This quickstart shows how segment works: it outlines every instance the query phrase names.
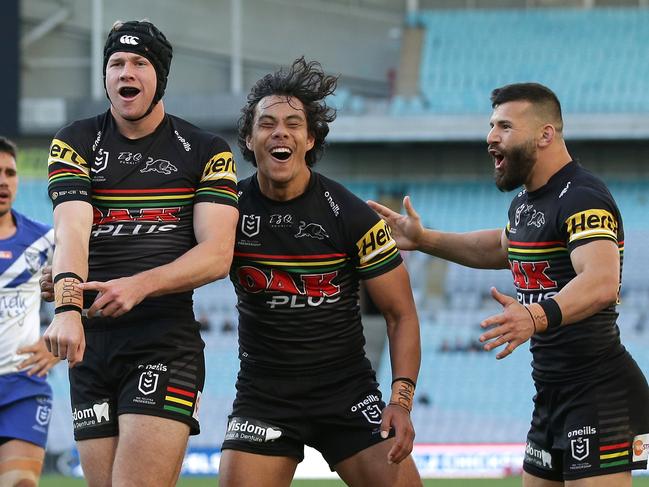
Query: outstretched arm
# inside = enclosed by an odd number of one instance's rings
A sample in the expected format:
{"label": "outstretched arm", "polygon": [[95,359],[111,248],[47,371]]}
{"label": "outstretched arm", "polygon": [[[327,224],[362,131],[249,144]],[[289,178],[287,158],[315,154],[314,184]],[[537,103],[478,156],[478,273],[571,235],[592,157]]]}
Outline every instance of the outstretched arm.
{"label": "outstretched arm", "polygon": [[88,311],[88,317],[96,316],[101,309],[101,317],[117,317],[123,315],[147,297],[157,296],[191,290],[213,281],[227,276],[232,261],[238,210],[230,206],[206,202],[196,203],[194,210],[194,230],[197,244],[172,262],[134,275],[105,282],[89,282],[82,285],[83,290],[95,290],[100,293]]}
{"label": "outstretched arm", "polygon": [[389,405],[384,409],[381,428],[381,435],[386,438],[391,427],[395,428],[396,440],[388,455],[388,463],[400,463],[413,450],[414,430],[410,416],[416,381],[419,373],[421,353],[419,325],[408,275],[404,265],[400,264],[397,268],[364,282],[370,296],[385,318],[386,322],[393,379],[406,378],[407,382],[396,380],[393,384],[393,393]]}
{"label": "outstretched arm", "polygon": [[464,233],[456,233],[444,232],[424,228],[419,215],[415,210],[408,195],[402,200],[407,215],[402,215],[374,201],[367,202],[390,225],[393,237],[401,250],[418,250],[440,258],[458,263],[470,267],[476,268],[495,269],[508,268],[507,240],[503,230],[498,229],[473,231]]}

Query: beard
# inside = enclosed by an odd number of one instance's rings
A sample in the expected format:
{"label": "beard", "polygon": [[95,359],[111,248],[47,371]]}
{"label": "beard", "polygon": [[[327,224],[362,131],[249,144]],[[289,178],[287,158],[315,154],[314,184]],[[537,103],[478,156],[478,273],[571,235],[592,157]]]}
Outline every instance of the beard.
{"label": "beard", "polygon": [[534,141],[531,140],[501,152],[506,157],[506,166],[502,169],[494,169],[494,177],[495,183],[498,189],[503,192],[508,192],[518,188],[526,183],[533,168],[536,162],[536,146]]}

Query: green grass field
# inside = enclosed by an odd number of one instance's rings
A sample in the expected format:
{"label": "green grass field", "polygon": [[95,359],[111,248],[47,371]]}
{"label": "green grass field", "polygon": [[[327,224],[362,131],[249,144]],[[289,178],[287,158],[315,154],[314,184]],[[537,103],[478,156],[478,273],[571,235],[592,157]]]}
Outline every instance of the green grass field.
{"label": "green grass field", "polygon": [[[513,477],[504,479],[430,479],[424,480],[424,486],[431,487],[521,487],[521,481],[519,477]],[[43,477],[40,483],[40,487],[82,487],[86,485],[83,480],[73,479],[67,477],[47,475]],[[218,487],[218,480],[214,477],[205,477],[203,478],[183,478],[178,482],[177,487]],[[292,483],[292,487],[344,487],[345,483],[335,480],[297,480]],[[649,487],[649,477],[640,478],[636,477],[633,483],[633,487]]]}

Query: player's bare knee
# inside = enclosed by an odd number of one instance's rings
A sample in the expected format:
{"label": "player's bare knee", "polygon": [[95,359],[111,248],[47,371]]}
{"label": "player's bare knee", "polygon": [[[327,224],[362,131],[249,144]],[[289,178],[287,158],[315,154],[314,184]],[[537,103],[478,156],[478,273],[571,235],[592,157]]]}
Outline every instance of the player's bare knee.
{"label": "player's bare knee", "polygon": [[0,463],[0,486],[5,487],[37,487],[42,465],[41,460],[29,457],[10,457]]}
{"label": "player's bare knee", "polygon": [[28,470],[8,470],[0,474],[0,486],[7,487],[38,487],[38,476],[35,472]]}

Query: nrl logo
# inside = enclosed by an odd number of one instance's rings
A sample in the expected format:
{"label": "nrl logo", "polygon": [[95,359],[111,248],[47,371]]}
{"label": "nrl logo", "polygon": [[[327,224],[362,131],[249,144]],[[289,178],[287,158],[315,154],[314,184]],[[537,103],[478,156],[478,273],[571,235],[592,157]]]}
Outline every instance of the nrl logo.
{"label": "nrl logo", "polygon": [[253,237],[259,234],[260,230],[260,216],[254,215],[249,215],[245,214],[247,215],[243,215],[241,223],[241,229],[242,233],[248,237]]}
{"label": "nrl logo", "polygon": [[571,453],[573,458],[579,461],[583,460],[588,457],[589,453],[589,439],[579,438],[571,440]]}
{"label": "nrl logo", "polygon": [[159,373],[154,373],[148,370],[141,374],[138,385],[138,389],[142,394],[147,395],[154,393],[156,391],[159,377]]}
{"label": "nrl logo", "polygon": [[99,173],[105,170],[107,167],[109,156],[109,152],[102,149],[99,149],[98,153],[95,157],[93,166],[91,168],[92,173]]}

